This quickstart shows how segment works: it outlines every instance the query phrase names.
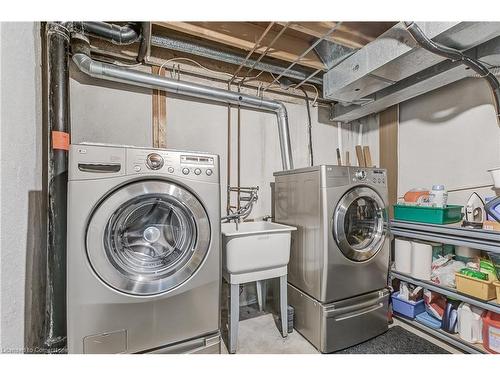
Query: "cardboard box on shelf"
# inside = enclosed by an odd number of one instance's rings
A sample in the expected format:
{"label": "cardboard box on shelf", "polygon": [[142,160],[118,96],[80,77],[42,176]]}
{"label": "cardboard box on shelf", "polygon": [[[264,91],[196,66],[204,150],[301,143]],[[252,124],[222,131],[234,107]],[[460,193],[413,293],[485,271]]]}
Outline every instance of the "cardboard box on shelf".
{"label": "cardboard box on shelf", "polygon": [[491,230],[500,231],[500,223],[497,223],[499,222],[488,220],[490,221],[484,221],[483,224],[483,229],[487,230]]}

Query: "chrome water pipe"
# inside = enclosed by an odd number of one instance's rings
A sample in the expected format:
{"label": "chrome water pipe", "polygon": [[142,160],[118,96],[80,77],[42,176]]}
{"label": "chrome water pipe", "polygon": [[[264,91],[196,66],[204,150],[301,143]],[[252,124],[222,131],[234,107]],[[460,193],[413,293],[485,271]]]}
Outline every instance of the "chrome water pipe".
{"label": "chrome water pipe", "polygon": [[[257,186],[255,187],[228,187],[228,195],[232,192],[237,192],[239,197],[237,210],[231,212],[226,216],[221,219],[222,222],[229,222],[234,221],[238,227],[238,223],[246,219],[251,213],[254,205],[258,199],[258,195],[259,187]],[[243,205],[241,205],[242,202],[247,202]]]}
{"label": "chrome water pipe", "polygon": [[92,77],[102,79],[154,89],[201,99],[212,100],[230,104],[239,105],[243,107],[257,109],[274,112],[277,116],[279,138],[283,170],[293,169],[293,162],[288,121],[287,110],[283,103],[275,100],[267,100],[259,97],[189,82],[184,82],[152,74],[93,60],[87,53],[77,51],[73,56],[73,61],[82,72]]}

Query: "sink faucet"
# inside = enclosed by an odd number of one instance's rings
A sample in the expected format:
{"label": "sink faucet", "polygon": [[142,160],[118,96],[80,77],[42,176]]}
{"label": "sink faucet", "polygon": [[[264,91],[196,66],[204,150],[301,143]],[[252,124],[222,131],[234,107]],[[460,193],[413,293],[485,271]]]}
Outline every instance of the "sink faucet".
{"label": "sink faucet", "polygon": [[[233,209],[234,207],[229,207],[229,214],[221,219],[223,223],[224,222],[229,222],[234,221],[236,225],[236,231],[238,228],[239,222],[244,220],[250,215],[253,208],[254,203],[258,200],[258,193],[259,187],[232,187],[228,186],[228,195],[232,192],[237,192],[239,197],[239,207],[235,212]],[[241,203],[245,202],[245,204]]]}

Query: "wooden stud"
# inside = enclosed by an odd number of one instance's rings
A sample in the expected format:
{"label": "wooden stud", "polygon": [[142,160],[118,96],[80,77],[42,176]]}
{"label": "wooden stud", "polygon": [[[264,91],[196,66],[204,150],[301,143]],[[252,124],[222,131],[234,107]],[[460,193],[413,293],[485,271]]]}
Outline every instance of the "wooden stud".
{"label": "wooden stud", "polygon": [[[388,187],[389,207],[397,203],[398,189],[398,136],[399,114],[399,109],[398,104],[381,112],[379,116],[379,137],[380,159],[380,167],[387,169],[387,179]],[[390,218],[393,218],[393,212],[390,208],[389,213]]]}
{"label": "wooden stud", "polygon": [[371,167],[373,166],[372,161],[370,150],[369,146],[364,146],[363,149],[364,158],[365,162],[365,166],[367,167]]}
{"label": "wooden stud", "polygon": [[[166,92],[154,89],[152,93],[152,122],[153,130],[152,128],[153,140],[153,147],[158,148],[167,148],[166,133]],[[159,74],[159,67],[153,65],[152,70],[152,74]],[[162,75],[164,75],[164,70],[162,70]]]}
{"label": "wooden stud", "polygon": [[358,164],[359,167],[364,167],[366,166],[363,151],[361,145],[356,145],[355,147]]}

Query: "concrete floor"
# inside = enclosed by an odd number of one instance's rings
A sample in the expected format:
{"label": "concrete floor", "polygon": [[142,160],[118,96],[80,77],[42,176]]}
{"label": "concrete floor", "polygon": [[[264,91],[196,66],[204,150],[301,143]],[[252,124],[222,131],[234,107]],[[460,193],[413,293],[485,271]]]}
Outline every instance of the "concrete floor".
{"label": "concrete floor", "polygon": [[[320,354],[308,341],[295,330],[286,338],[282,338],[279,330],[276,325],[275,321],[272,314],[268,313],[240,321],[237,354]],[[441,347],[451,353],[461,353],[460,351],[404,323],[396,320],[394,325],[398,325],[407,330]],[[227,353],[227,349],[223,346],[223,353]]]}
{"label": "concrete floor", "polygon": [[272,314],[266,314],[257,317],[240,321],[239,328],[239,335],[237,353],[240,354],[318,354],[315,348],[304,338],[294,330],[286,339],[282,337],[280,332],[276,325]]}
{"label": "concrete floor", "polygon": [[[258,305],[240,306],[240,316],[237,354],[320,354],[304,337],[294,330],[287,338],[283,338],[272,314],[270,311],[259,311]],[[398,325],[410,332],[427,340],[451,353],[463,353],[428,334],[395,319],[393,325]],[[222,304],[221,314],[222,332],[222,336],[225,342],[227,342],[228,309],[228,284],[223,281],[222,292],[222,300],[226,302]],[[268,298],[267,307],[272,311],[273,310],[272,299]],[[223,346],[223,353],[227,353],[227,349]]]}

